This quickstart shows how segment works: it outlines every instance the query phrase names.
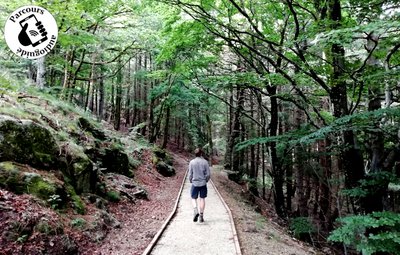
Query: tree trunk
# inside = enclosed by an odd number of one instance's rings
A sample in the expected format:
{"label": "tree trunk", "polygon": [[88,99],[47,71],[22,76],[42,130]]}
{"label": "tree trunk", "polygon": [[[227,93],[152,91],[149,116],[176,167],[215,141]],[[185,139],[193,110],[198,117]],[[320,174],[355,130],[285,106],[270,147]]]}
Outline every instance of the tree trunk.
{"label": "tree trunk", "polygon": [[[307,187],[305,184],[305,179],[308,178],[304,175],[305,169],[305,164],[307,164],[307,160],[304,157],[305,152],[301,145],[297,145],[294,149],[294,161],[293,170],[295,177],[296,182],[295,187],[295,203],[297,207],[296,211],[296,215],[302,217],[308,217],[307,202],[306,191]],[[296,129],[300,129],[301,126],[304,121],[305,117],[303,111],[297,108],[296,107],[294,120]]]}
{"label": "tree trunk", "polygon": [[104,79],[102,78],[100,78],[99,85],[99,99],[98,116],[99,120],[103,120],[104,118],[104,114],[105,98],[104,83]]}
{"label": "tree trunk", "polygon": [[233,90],[233,86],[231,86],[229,96],[229,102],[228,111],[229,113],[227,117],[227,139],[225,157],[225,168],[231,170],[232,166],[232,158],[231,141],[233,133],[232,130],[234,118],[234,111],[233,107],[234,101]]}
{"label": "tree trunk", "polygon": [[212,166],[213,162],[213,146],[212,129],[212,122],[210,117],[210,113],[207,113],[206,116],[207,125],[208,137],[209,148],[210,148],[209,152],[210,160],[209,158],[210,166]]}
{"label": "tree trunk", "polygon": [[[382,172],[383,168],[384,152],[385,151],[384,144],[384,136],[380,128],[381,121],[377,121],[374,124],[374,130],[370,132],[369,146],[371,151],[370,156],[370,173],[378,173]],[[387,192],[389,181],[387,180],[380,184],[370,188],[369,192],[370,196],[367,196],[363,204],[366,213],[370,213],[374,211],[382,211],[384,208],[384,204]],[[373,111],[381,109],[381,101],[380,96],[381,92],[380,87],[373,84],[368,89],[369,94],[368,111]],[[367,43],[367,52],[373,50],[374,42],[379,39],[373,34],[371,34]],[[367,63],[371,69],[376,68],[380,68],[377,60],[373,54],[371,56]],[[369,201],[374,201],[374,203],[370,203]],[[387,105],[389,103],[385,101]]]}
{"label": "tree trunk", "polygon": [[235,181],[239,181],[241,175],[239,167],[240,169],[240,157],[239,153],[234,150],[235,145],[240,141],[240,133],[241,112],[243,108],[244,102],[244,89],[240,87],[237,90],[237,98],[238,102],[234,113],[233,124],[231,135],[229,139],[229,145],[228,145],[230,150],[231,156],[230,163],[231,161],[231,171],[236,172],[236,174]]}
{"label": "tree trunk", "polygon": [[[251,180],[250,187],[250,192],[252,192],[255,196],[259,196],[258,187],[258,161],[257,163],[258,154],[258,152],[256,156],[256,149],[260,146],[254,146],[254,145],[250,147],[250,164],[249,175]],[[254,94],[250,93],[250,105],[251,117],[255,117],[256,116],[254,106],[254,100],[253,95]],[[249,136],[250,139],[255,137],[255,135],[257,132],[256,128],[253,121],[252,121],[250,125]]]}
{"label": "tree trunk", "polygon": [[63,89],[61,95],[63,99],[67,99],[68,102],[71,102],[72,100],[73,95],[72,90],[72,84],[71,86],[72,81],[71,78],[72,74],[71,69],[73,65],[73,59],[74,51],[70,50],[72,51],[67,51],[65,58],[64,76],[63,85]]}
{"label": "tree trunk", "polygon": [[133,81],[133,93],[134,97],[133,102],[134,100],[133,111],[132,123],[131,126],[133,127],[137,125],[138,123],[138,100],[139,102],[138,95],[138,80],[137,76],[138,70],[138,55],[136,55],[135,58],[135,67],[134,65],[135,75]]}
{"label": "tree trunk", "polygon": [[170,108],[171,107],[167,106],[166,113],[164,129],[163,139],[162,148],[165,149],[168,143],[169,133],[170,114]]}
{"label": "tree trunk", "polygon": [[[345,58],[345,54],[343,46],[337,43],[333,43],[331,50],[332,55],[333,71],[331,77],[331,88],[330,97],[333,105],[335,117],[339,118],[349,114],[347,100],[347,85],[344,76],[345,64],[344,66]],[[344,145],[347,149],[342,152],[340,157],[342,161],[346,179],[346,187],[351,188],[357,186],[358,182],[364,177],[364,169],[362,156],[356,144],[356,140],[353,131],[345,131],[343,135]],[[334,29],[340,26],[341,16],[341,8],[339,0],[329,0],[329,18],[333,23],[332,28]]]}
{"label": "tree trunk", "polygon": [[43,57],[38,58],[36,64],[37,62],[37,70],[36,85],[38,89],[43,90],[46,84],[45,76],[46,72],[45,61],[45,56],[41,56]]}
{"label": "tree trunk", "polygon": [[[148,117],[147,92],[148,88],[147,87],[149,83],[147,78],[144,78],[142,82],[143,84],[143,108],[142,110],[143,114],[143,118],[142,122],[146,122],[148,121]],[[147,71],[148,65],[148,60],[147,53],[145,53],[144,56],[144,71],[148,72]],[[141,131],[142,136],[146,136],[147,130],[147,125],[144,125]]]}
{"label": "tree trunk", "polygon": [[[283,190],[284,178],[284,174],[282,170],[282,166],[278,157],[276,145],[276,142],[270,142],[269,145],[270,149],[273,180],[274,186],[274,201],[277,214],[281,217],[286,216],[284,194]],[[278,102],[276,96],[277,88],[273,86],[268,86],[267,89],[270,95],[271,111],[271,117],[269,125],[270,131],[270,136],[276,136],[278,129]]]}
{"label": "tree trunk", "polygon": [[128,65],[128,72],[126,80],[127,80],[127,88],[126,97],[125,114],[125,127],[129,126],[131,121],[130,120],[131,96],[131,60],[129,60]]}
{"label": "tree trunk", "polygon": [[116,84],[117,91],[116,92],[115,109],[114,128],[115,130],[119,130],[120,129],[121,117],[121,113],[122,89],[122,81],[123,77],[121,65],[121,59],[118,63],[119,70],[117,75]]}

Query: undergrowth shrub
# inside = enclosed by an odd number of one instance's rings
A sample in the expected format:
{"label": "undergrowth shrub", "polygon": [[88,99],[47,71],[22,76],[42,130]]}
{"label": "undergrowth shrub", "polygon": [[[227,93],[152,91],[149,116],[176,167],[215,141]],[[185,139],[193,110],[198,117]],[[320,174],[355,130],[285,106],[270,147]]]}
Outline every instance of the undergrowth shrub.
{"label": "undergrowth shrub", "polygon": [[315,227],[312,223],[310,219],[306,217],[297,217],[290,220],[289,228],[293,233],[296,238],[303,240],[305,240],[311,237],[311,234],[315,232]]}
{"label": "undergrowth shrub", "polygon": [[399,254],[400,248],[400,214],[386,211],[387,212],[374,212],[370,214],[344,217],[338,220],[340,226],[331,233],[328,239],[330,241],[343,243],[348,246],[353,247],[364,255],[369,255],[378,252],[386,252],[390,254]]}

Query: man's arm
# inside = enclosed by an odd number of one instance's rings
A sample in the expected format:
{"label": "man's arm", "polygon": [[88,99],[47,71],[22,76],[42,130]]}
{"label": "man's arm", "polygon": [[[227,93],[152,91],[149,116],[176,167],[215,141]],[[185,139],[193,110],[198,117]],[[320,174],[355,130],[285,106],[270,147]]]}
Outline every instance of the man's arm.
{"label": "man's arm", "polygon": [[190,183],[192,183],[193,175],[193,170],[191,164],[191,163],[190,161],[188,169],[189,173],[189,179]]}
{"label": "man's arm", "polygon": [[210,168],[208,163],[207,160],[205,165],[206,165],[205,173],[206,181],[208,182],[210,178]]}

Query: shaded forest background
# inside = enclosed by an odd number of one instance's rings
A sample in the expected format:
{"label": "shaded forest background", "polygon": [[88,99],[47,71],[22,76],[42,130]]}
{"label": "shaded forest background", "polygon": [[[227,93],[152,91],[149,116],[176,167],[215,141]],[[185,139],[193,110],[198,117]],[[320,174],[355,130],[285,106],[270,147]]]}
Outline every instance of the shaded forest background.
{"label": "shaded forest background", "polygon": [[[69,1],[34,1],[53,13],[59,27],[59,40],[50,55],[35,61],[21,60],[9,51],[4,41],[0,41],[1,89],[27,91],[26,79],[40,89],[78,106],[112,124],[116,130],[132,130],[164,148],[170,143],[187,151],[199,145],[206,150],[212,162],[224,155],[223,163],[232,180],[246,184],[253,195],[274,203],[277,214],[288,223],[296,237],[310,242],[316,246],[325,245],[327,237],[346,253],[352,249],[369,254],[397,254],[400,247],[400,185],[399,79],[400,49],[400,1],[358,0],[273,1],[259,0],[188,0],[138,1],[73,0]],[[10,1],[0,3],[2,24],[13,10],[30,1]]]}

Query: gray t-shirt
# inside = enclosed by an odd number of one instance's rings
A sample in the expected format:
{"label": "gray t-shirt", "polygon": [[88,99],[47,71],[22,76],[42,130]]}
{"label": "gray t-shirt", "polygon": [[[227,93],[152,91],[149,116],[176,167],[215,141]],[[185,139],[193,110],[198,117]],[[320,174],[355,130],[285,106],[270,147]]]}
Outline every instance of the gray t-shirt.
{"label": "gray t-shirt", "polygon": [[197,157],[189,162],[189,179],[193,186],[200,187],[206,185],[210,178],[210,170],[208,162],[203,158],[201,157]]}

